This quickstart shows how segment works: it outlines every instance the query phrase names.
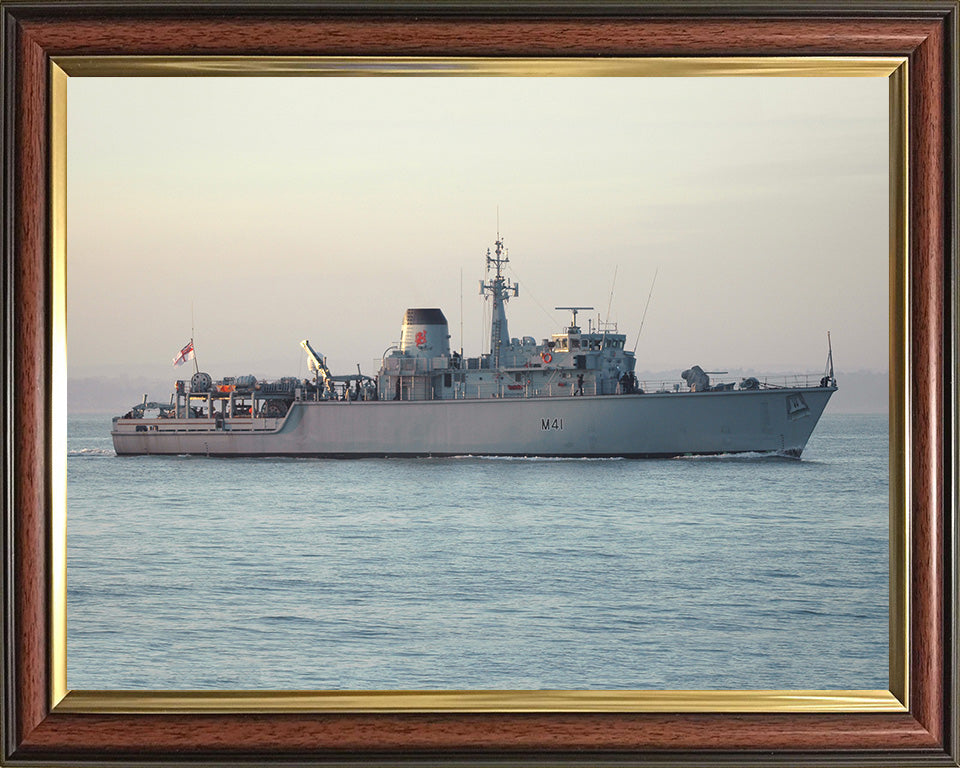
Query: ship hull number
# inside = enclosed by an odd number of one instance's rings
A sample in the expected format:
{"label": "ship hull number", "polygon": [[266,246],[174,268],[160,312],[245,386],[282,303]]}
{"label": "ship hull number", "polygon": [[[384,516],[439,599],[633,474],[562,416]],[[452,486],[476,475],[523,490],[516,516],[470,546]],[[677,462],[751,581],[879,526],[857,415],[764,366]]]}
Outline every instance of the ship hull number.
{"label": "ship hull number", "polygon": [[547,418],[541,418],[541,430],[543,431],[564,430],[563,418],[555,418],[551,419]]}

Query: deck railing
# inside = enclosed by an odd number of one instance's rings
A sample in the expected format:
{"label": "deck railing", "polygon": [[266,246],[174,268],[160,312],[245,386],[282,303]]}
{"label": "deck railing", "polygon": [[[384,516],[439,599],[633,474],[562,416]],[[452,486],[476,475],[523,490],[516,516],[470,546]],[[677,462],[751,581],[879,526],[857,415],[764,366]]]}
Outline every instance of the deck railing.
{"label": "deck railing", "polygon": [[229,418],[222,428],[218,428],[219,419],[203,417],[184,419],[157,419],[148,417],[147,419],[117,419],[114,423],[114,430],[120,432],[148,431],[166,433],[209,432],[213,431],[232,432],[249,432],[272,431],[277,430],[283,421],[282,417]]}
{"label": "deck railing", "polygon": [[[822,386],[823,374],[817,373],[806,373],[804,374],[789,374],[744,376],[720,378],[711,376],[710,385],[711,390],[716,387],[734,385],[733,389],[739,389],[741,382],[748,378],[755,378],[759,383],[759,389],[781,389],[814,388]],[[647,393],[680,392],[690,392],[685,380],[680,380],[644,380],[639,382],[640,389]]]}

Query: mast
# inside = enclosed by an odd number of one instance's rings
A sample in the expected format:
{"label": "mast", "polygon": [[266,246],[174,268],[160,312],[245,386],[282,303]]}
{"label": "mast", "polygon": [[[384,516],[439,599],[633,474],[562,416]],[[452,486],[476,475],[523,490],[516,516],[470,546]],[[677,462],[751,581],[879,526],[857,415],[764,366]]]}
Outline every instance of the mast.
{"label": "mast", "polygon": [[659,265],[655,271],[654,277],[652,281],[651,286],[641,319],[641,321],[633,350],[634,354],[637,348],[647,312],[649,306],[659,269]]}
{"label": "mast", "polygon": [[495,267],[495,274],[492,280],[480,282],[480,295],[492,297],[492,305],[490,351],[493,361],[493,368],[499,368],[501,348],[509,345],[510,341],[505,310],[505,304],[511,295],[518,296],[518,284],[512,283],[502,272],[503,265],[507,264],[509,259],[498,231],[494,255],[487,249],[486,260],[486,268],[488,275],[492,266]]}
{"label": "mast", "polygon": [[834,368],[832,352],[832,345],[830,331],[827,331],[828,345],[827,369],[825,373],[829,378],[831,382],[835,382]]}

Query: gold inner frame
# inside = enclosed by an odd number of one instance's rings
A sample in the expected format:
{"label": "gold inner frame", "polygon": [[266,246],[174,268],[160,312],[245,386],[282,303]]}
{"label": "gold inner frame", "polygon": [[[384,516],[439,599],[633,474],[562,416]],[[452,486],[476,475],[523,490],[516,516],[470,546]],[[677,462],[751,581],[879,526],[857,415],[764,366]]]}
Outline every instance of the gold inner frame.
{"label": "gold inner frame", "polygon": [[[909,340],[908,103],[907,59],[903,57],[787,57],[554,59],[411,57],[246,57],[64,56],[51,59],[49,84],[51,329],[50,518],[50,704],[53,711],[74,713],[407,712],[777,712],[906,712],[909,707],[909,547],[910,543],[909,476],[910,434],[908,367]],[[67,608],[66,599],[67,503],[66,194],[67,172],[67,79],[72,77],[295,76],[497,76],[660,77],[749,76],[886,77],[889,81],[889,356],[889,511],[890,588],[889,690],[589,691],[70,691],[67,687]]]}

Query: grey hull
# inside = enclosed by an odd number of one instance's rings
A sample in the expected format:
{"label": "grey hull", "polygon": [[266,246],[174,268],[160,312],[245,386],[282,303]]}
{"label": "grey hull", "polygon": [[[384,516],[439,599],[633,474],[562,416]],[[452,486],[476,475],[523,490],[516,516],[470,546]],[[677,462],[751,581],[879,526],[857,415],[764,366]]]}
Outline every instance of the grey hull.
{"label": "grey hull", "polygon": [[748,452],[776,452],[799,457],[835,388],[812,388],[600,396],[456,400],[295,402],[284,419],[275,420],[228,419],[221,429],[214,428],[214,421],[149,422],[159,426],[146,428],[146,420],[117,419],[112,437],[117,455],[169,455],[339,457],[480,455],[598,457],[610,456],[647,457]]}

